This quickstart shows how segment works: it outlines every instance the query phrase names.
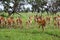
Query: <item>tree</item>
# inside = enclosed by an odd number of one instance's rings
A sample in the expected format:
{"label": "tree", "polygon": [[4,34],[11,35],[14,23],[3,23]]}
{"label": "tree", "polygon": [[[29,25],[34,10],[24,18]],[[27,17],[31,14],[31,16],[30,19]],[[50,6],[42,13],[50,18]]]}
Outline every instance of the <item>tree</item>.
{"label": "tree", "polygon": [[[9,16],[17,12],[16,11],[16,10],[20,1],[21,0],[14,0],[13,12],[8,12],[9,7],[10,8],[9,4],[11,0],[7,0],[3,0],[3,3],[5,4],[5,8],[6,10],[4,11],[7,11],[9,15]],[[7,3],[6,5],[4,2],[6,1]]]}
{"label": "tree", "polygon": [[47,2],[44,0],[36,0],[37,4],[41,6],[42,4],[42,6],[46,4]]}
{"label": "tree", "polygon": [[60,6],[60,0],[56,0],[57,5]]}
{"label": "tree", "polygon": [[7,12],[9,7],[9,4],[10,0],[2,0],[2,2],[4,5],[4,11]]}

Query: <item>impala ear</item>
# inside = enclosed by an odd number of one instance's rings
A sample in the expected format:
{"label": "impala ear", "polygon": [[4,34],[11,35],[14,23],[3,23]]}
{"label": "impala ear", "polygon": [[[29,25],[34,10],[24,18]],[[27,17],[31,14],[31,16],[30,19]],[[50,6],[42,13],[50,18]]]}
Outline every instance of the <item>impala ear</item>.
{"label": "impala ear", "polygon": [[10,18],[13,19],[12,15]]}

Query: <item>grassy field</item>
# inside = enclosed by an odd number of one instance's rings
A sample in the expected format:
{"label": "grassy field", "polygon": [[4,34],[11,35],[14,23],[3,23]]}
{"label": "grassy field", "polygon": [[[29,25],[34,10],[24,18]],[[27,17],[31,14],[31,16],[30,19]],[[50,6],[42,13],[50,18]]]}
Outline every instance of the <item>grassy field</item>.
{"label": "grassy field", "polygon": [[[56,28],[54,29],[54,27],[52,23],[53,23],[53,21],[51,21],[51,24],[46,26],[45,31],[42,31],[41,27],[40,29],[38,29],[38,25],[35,25],[34,22],[32,24],[30,28],[30,29],[25,29],[26,26],[25,23],[29,16],[31,16],[31,15],[35,15],[36,13],[34,14],[34,13],[21,13],[22,16],[21,17],[23,19],[23,26],[25,27],[23,29],[19,29],[19,28],[15,29],[12,28],[12,29],[7,29],[6,28],[5,29],[3,28],[3,29],[0,29],[0,40],[60,40],[60,29]],[[15,15],[12,15],[16,19],[17,16],[20,16],[16,14]],[[42,15],[45,17],[48,15],[45,13]],[[53,15],[50,15],[51,17],[53,17]],[[4,15],[8,16],[5,13]],[[40,15],[40,14],[37,14]],[[53,20],[51,19],[51,20]],[[58,14],[59,14],[59,13]]]}

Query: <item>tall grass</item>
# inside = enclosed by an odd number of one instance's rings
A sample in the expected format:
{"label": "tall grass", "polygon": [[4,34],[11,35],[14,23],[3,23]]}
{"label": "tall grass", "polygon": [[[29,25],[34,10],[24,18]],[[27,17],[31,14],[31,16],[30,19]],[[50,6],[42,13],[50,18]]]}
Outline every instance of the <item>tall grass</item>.
{"label": "tall grass", "polygon": [[[34,23],[34,20],[30,28],[29,29],[25,29],[26,26],[25,23],[29,16],[32,16],[38,14],[36,13],[19,13],[21,14],[20,18],[21,17],[23,21],[23,27],[25,28],[21,29],[19,28],[15,29],[11,28],[13,29],[5,29],[7,28],[3,29],[0,29],[0,40],[60,40],[60,29],[56,28],[57,29],[54,29],[54,25],[52,24],[53,22],[51,19],[51,24],[46,26],[45,31],[42,31],[41,27],[40,29],[38,29],[38,25]],[[16,21],[16,18],[20,15],[16,14],[15,14],[11,16],[15,17],[14,18]],[[43,13],[43,16],[46,17],[48,15],[45,13]],[[42,15],[40,13],[37,15]],[[55,15],[50,15],[52,17]],[[58,12],[58,14],[59,14],[59,13]],[[6,15],[6,14],[5,13],[5,15]],[[6,18],[7,18],[7,17],[6,16]]]}

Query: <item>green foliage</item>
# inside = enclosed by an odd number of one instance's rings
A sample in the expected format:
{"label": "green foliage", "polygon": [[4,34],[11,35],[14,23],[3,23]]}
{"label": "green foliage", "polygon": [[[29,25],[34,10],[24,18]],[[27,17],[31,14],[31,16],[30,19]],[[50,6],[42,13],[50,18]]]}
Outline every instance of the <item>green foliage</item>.
{"label": "green foliage", "polygon": [[37,5],[45,5],[46,3],[46,1],[42,0],[37,0],[35,1],[39,4]]}
{"label": "green foliage", "polygon": [[58,5],[59,7],[60,5],[60,0],[56,0],[56,2]]}

